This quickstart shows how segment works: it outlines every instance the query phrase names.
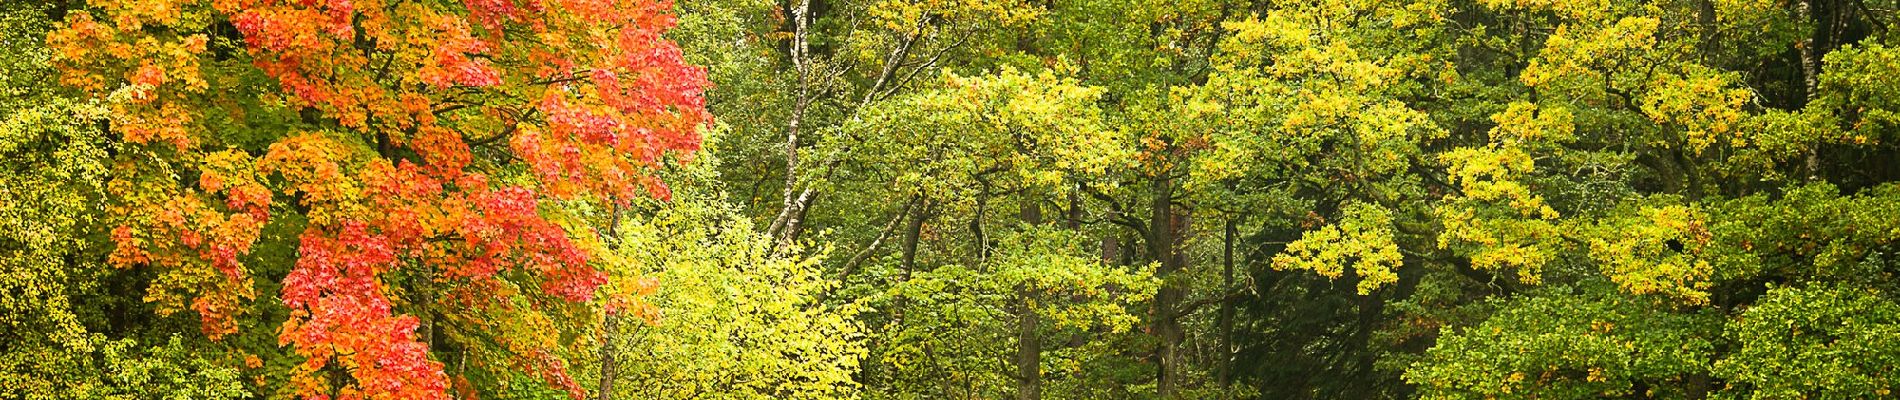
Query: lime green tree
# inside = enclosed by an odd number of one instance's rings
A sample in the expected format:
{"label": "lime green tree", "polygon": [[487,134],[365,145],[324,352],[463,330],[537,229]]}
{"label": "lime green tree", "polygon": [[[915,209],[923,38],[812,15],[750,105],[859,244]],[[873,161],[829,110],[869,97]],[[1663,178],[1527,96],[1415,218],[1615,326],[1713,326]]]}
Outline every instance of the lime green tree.
{"label": "lime green tree", "polygon": [[644,298],[650,309],[651,323],[627,327],[611,340],[619,342],[614,358],[622,372],[615,375],[620,395],[641,398],[773,399],[832,399],[857,397],[861,390],[854,375],[865,353],[864,330],[856,318],[856,307],[831,305],[819,300],[837,284],[822,270],[821,255],[774,252],[774,240],[755,231],[750,222],[711,195],[667,204],[652,215],[634,218],[623,224],[618,245],[631,274],[654,285]]}

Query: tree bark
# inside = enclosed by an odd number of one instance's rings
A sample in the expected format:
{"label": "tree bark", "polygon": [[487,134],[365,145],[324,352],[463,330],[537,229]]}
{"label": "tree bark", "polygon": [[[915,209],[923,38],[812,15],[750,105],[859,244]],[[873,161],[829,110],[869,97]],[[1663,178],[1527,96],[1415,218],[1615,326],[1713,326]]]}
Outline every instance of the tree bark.
{"label": "tree bark", "polygon": [[1082,215],[1081,199],[1079,193],[1079,189],[1071,188],[1067,194],[1068,209],[1066,211],[1066,225],[1069,230],[1080,230]]}
{"label": "tree bark", "polygon": [[1017,387],[1017,400],[1040,400],[1042,383],[1040,378],[1041,338],[1039,329],[1040,317],[1033,304],[1033,291],[1025,285],[1017,285],[1017,332],[1018,340],[1015,360]]}
{"label": "tree bark", "polygon": [[1152,311],[1153,321],[1150,331],[1158,340],[1156,355],[1158,368],[1157,393],[1162,399],[1173,399],[1179,386],[1180,368],[1180,345],[1184,338],[1184,332],[1178,318],[1178,308],[1185,295],[1185,290],[1178,281],[1169,279],[1172,274],[1182,269],[1183,263],[1175,251],[1176,229],[1172,207],[1172,181],[1165,171],[1152,181],[1148,245],[1150,254],[1159,264],[1155,276],[1163,282],[1156,292]]}
{"label": "tree bark", "polygon": [[613,398],[613,386],[618,365],[615,357],[616,351],[614,339],[618,334],[619,317],[611,312],[606,315],[603,325],[602,342],[599,351],[600,363],[600,377],[596,400],[609,400]]}
{"label": "tree bark", "polygon": [[[1818,89],[1818,77],[1821,61],[1819,57],[1823,54],[1814,47],[1822,44],[1817,40],[1826,27],[1820,26],[1819,19],[1813,16],[1813,6],[1814,0],[1801,0],[1794,3],[1797,19],[1815,22],[1814,31],[1797,43],[1802,74],[1804,99],[1810,103],[1816,96]],[[1809,181],[1818,180],[1819,164],[1818,144],[1811,144],[1805,153],[1804,162]]]}
{"label": "tree bark", "polygon": [[[810,92],[810,58],[807,35],[809,28],[809,0],[800,0],[800,6],[794,9],[795,24],[793,57],[798,76],[797,94],[788,130],[787,155],[787,174],[782,208],[767,229],[767,233],[776,237],[782,245],[795,241],[801,232],[802,223],[818,190],[809,184],[799,190],[795,173],[797,162],[796,156],[797,138],[804,115],[814,99]],[[887,89],[896,73],[905,65],[915,44],[923,38],[922,30],[933,18],[927,17],[920,20],[917,26],[918,32],[907,36],[890,52],[873,84],[866,89],[855,110],[861,110],[876,100],[891,95],[903,82]],[[821,165],[824,170],[824,178],[828,180],[832,170],[840,161],[841,148],[828,154]],[[934,66],[939,59],[933,58],[913,68],[912,74]]]}
{"label": "tree bark", "polygon": [[968,228],[971,232],[973,237],[973,252],[977,259],[980,265],[986,262],[989,252],[986,234],[983,229],[983,221],[986,212],[988,198],[986,186],[984,192],[979,194],[976,203],[975,211],[968,224]]}
{"label": "tree bark", "polygon": [[902,251],[900,264],[904,279],[908,280],[911,272],[915,270],[915,266],[919,241],[924,220],[928,217],[930,204],[928,198],[919,200],[919,206],[912,208],[909,220],[902,242]]}
{"label": "tree bark", "polygon": [[[602,325],[601,344],[598,354],[600,359],[600,377],[597,389],[597,400],[608,400],[613,398],[613,388],[618,366],[616,357],[617,351],[615,344],[615,340],[618,335],[619,317],[613,311],[606,311],[604,315],[604,320]],[[619,248],[620,240],[617,229],[622,217],[623,209],[617,204],[612,207],[611,218],[605,231],[607,237],[605,241],[610,252],[615,251]]]}
{"label": "tree bark", "polygon": [[1714,51],[1719,32],[1717,25],[1717,10],[1712,0],[1697,0],[1697,18],[1699,30],[1698,35],[1698,49],[1701,53],[1706,63],[1710,63],[1708,59]]}
{"label": "tree bark", "polygon": [[[1818,75],[1823,72],[1825,55],[1864,36],[1858,29],[1861,16],[1856,14],[1862,7],[1859,0],[1800,0],[1794,4],[1797,18],[1811,23],[1813,30],[1797,44],[1799,52],[1806,100],[1811,102],[1819,96]],[[1804,162],[1810,181],[1820,180],[1822,161],[1818,143],[1814,143],[1807,150]]]}
{"label": "tree bark", "polygon": [[[1025,284],[1017,284],[1016,303],[1015,307],[1017,315],[1017,349],[1014,359],[1018,400],[1039,400],[1041,396],[1040,364],[1042,348],[1042,341],[1039,328],[1040,316],[1035,307],[1035,294],[1033,289]],[[1021,211],[1021,219],[1024,224],[1031,227],[1042,224],[1042,215],[1039,201],[1032,196],[1025,201]]]}
{"label": "tree bark", "polygon": [[807,38],[809,23],[810,0],[799,0],[791,10],[793,21],[793,39],[789,50],[795,71],[796,85],[791,113],[788,118],[785,148],[785,177],[781,212],[767,230],[778,237],[781,245],[789,244],[791,219],[798,213],[797,207],[802,203],[798,190],[798,144],[803,118],[810,103],[810,81]]}
{"label": "tree bark", "polygon": [[1024,204],[1020,207],[1020,219],[1027,225],[1034,226],[1043,224],[1043,215],[1039,198],[1032,196],[1025,196]]}
{"label": "tree bark", "polygon": [[1234,274],[1235,270],[1234,257],[1235,240],[1238,220],[1231,219],[1225,223],[1223,235],[1223,280],[1221,292],[1225,298],[1221,301],[1217,324],[1217,340],[1220,359],[1217,364],[1216,378],[1221,390],[1221,399],[1230,399],[1232,395],[1231,391],[1233,354],[1232,342],[1234,303],[1232,295],[1235,291]]}

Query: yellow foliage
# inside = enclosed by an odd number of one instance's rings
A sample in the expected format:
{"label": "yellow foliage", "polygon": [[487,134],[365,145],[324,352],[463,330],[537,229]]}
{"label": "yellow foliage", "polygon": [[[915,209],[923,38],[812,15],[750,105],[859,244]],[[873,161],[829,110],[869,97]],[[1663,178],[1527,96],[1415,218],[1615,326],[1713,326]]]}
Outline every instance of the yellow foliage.
{"label": "yellow foliage", "polygon": [[1373,205],[1354,202],[1344,208],[1345,216],[1336,223],[1303,234],[1301,238],[1289,244],[1281,254],[1274,257],[1272,265],[1277,270],[1299,269],[1312,271],[1329,278],[1338,279],[1349,266],[1362,278],[1356,288],[1359,294],[1365,295],[1380,287],[1397,281],[1396,269],[1402,264],[1402,256],[1395,244],[1391,217],[1388,211]]}
{"label": "yellow foliage", "polygon": [[1712,238],[1705,225],[1706,217],[1701,211],[1685,206],[1666,206],[1642,209],[1638,218],[1605,224],[1599,235],[1590,241],[1590,255],[1599,262],[1603,273],[1624,290],[1633,294],[1659,294],[1691,304],[1707,304],[1709,297],[1710,279],[1713,273],[1713,266],[1700,256],[1702,249]]}

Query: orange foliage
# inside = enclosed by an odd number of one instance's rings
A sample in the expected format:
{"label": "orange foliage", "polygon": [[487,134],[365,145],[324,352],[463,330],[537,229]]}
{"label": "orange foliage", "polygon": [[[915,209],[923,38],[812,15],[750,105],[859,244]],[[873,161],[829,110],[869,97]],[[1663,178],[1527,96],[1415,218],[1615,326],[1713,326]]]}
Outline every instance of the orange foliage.
{"label": "orange foliage", "polygon": [[[590,301],[606,276],[588,262],[595,246],[544,215],[545,200],[622,204],[639,196],[669,197],[669,191],[652,173],[669,157],[683,158],[699,146],[698,130],[710,121],[704,102],[705,70],[684,63],[679,48],[661,35],[675,24],[670,2],[646,0],[467,0],[458,4],[385,0],[95,0],[89,10],[75,12],[48,39],[62,81],[112,106],[111,131],[131,150],[118,154],[110,189],[114,266],[159,268],[161,277],[148,298],[169,314],[188,301],[213,339],[238,331],[237,316],[255,296],[245,259],[274,213],[298,213],[308,221],[296,245],[299,256],[278,297],[293,310],[278,339],[308,360],[297,368],[292,387],[307,398],[370,399],[445,399],[450,380],[417,337],[419,319],[391,303],[384,275],[398,269],[479,290],[530,283],[544,295],[572,302]],[[246,96],[254,103],[287,107],[303,119],[289,125],[232,127],[207,121],[240,113],[231,98]],[[564,372],[565,363],[541,349],[524,349],[537,374],[579,397],[581,391]],[[219,130],[250,129],[273,139],[265,149],[241,150]],[[207,82],[211,66],[244,69],[269,79],[265,86],[223,76]],[[240,55],[213,55],[206,43],[219,34],[241,40]],[[532,282],[499,283],[505,271],[519,271]],[[497,303],[496,296],[457,296],[466,301]],[[338,382],[326,370],[348,371]]]}

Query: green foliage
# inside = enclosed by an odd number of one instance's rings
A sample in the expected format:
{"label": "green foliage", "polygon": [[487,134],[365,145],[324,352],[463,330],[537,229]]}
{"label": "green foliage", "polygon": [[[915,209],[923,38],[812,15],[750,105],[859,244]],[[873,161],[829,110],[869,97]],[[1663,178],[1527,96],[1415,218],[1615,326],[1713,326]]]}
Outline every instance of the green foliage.
{"label": "green foliage", "polygon": [[1900,129],[1900,50],[1877,41],[1858,46],[1850,45],[1828,54],[1825,61],[1828,68],[1819,78],[1820,89],[1826,98],[1820,100],[1820,106],[1833,106],[1837,112],[1850,112],[1856,117],[1847,121],[1850,135],[1828,138],[1815,138],[1855,144],[1865,144],[1871,141],[1883,141],[1900,140],[1894,133]]}
{"label": "green foliage", "polygon": [[1715,374],[1737,388],[1746,388],[1730,398],[1739,399],[1775,399],[1798,398],[1835,399],[1881,397],[1891,396],[1900,385],[1900,372],[1893,367],[1900,362],[1900,307],[1891,296],[1881,290],[1841,286],[1786,287],[1769,290],[1757,303],[1728,325],[1725,335],[1738,346],[1728,357],[1714,364]]}
{"label": "green foliage", "polygon": [[0,344],[0,393],[11,399],[233,399],[249,396],[238,371],[216,353],[201,352],[202,343],[161,337],[143,344],[132,338],[112,338],[98,332],[104,310],[100,298],[137,298],[137,293],[110,293],[100,281],[119,272],[106,267],[102,202],[111,146],[97,123],[107,116],[102,106],[61,97],[43,81],[52,75],[40,37],[50,28],[41,5],[9,4],[0,9],[0,86]]}
{"label": "green foliage", "polygon": [[91,351],[84,328],[69,297],[93,289],[90,284],[106,267],[101,261],[103,254],[97,239],[103,233],[96,204],[103,195],[101,184],[106,171],[105,143],[85,115],[99,113],[82,105],[58,103],[8,113],[0,127],[0,157],[5,157],[4,170],[0,170],[0,232],[0,298],[0,327],[13,344],[74,346],[77,351]]}
{"label": "green foliage", "polygon": [[228,366],[193,349],[201,344],[188,345],[175,335],[164,345],[142,346],[131,340],[109,340],[95,336],[88,341],[84,350],[77,349],[27,348],[0,354],[0,388],[6,388],[12,398],[35,399],[161,399],[168,400],[249,398],[253,395],[245,389],[239,369]]}
{"label": "green foliage", "polygon": [[1108,397],[1091,379],[1103,379],[1103,366],[1093,365],[1121,357],[1119,347],[1141,322],[1133,307],[1151,296],[1158,282],[1141,269],[1105,264],[1083,251],[1081,237],[1071,231],[1040,227],[1028,227],[1000,238],[997,251],[988,261],[974,266],[949,265],[918,273],[880,296],[868,298],[869,305],[899,313],[880,339],[886,341],[876,361],[889,365],[892,392],[875,394],[874,398],[1002,397],[1012,393],[1012,371],[1005,368],[1020,339],[1017,322],[1025,313],[1035,313],[1043,322],[1037,335],[1047,350],[1042,360],[1044,377],[1062,398]]}
{"label": "green foliage", "polygon": [[1718,260],[1717,270],[1727,280],[1750,280],[1765,277],[1788,277],[1798,281],[1841,281],[1879,284],[1888,278],[1884,264],[1864,262],[1889,251],[1891,244],[1900,241],[1900,222],[1889,217],[1900,210],[1900,185],[1889,184],[1868,188],[1850,196],[1843,196],[1839,188],[1826,182],[1789,187],[1776,196],[1754,195],[1721,203],[1711,212],[1714,222],[1710,227],[1716,247],[1711,255]]}
{"label": "green foliage", "polygon": [[1407,380],[1422,387],[1421,399],[1509,399],[1614,397],[1634,395],[1650,398],[1685,398],[1685,380],[1708,373],[1707,361],[1717,350],[1712,340],[1718,321],[1710,314],[1681,314],[1646,299],[1623,297],[1599,283],[1569,288],[1552,287],[1500,305],[1500,311],[1479,325],[1447,332],[1429,352],[1404,375]]}

